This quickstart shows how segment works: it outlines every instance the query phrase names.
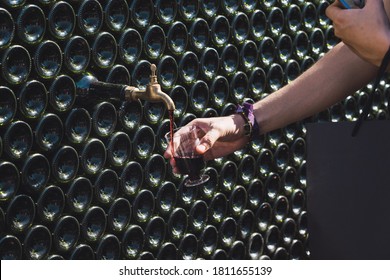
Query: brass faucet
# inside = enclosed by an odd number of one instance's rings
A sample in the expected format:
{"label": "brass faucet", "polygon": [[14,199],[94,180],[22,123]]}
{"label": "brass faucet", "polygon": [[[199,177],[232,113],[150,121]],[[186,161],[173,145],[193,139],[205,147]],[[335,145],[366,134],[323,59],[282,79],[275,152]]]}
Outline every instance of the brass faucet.
{"label": "brass faucet", "polygon": [[156,72],[157,68],[155,64],[151,64],[151,72],[150,81],[145,90],[140,90],[139,88],[132,86],[127,86],[125,89],[125,99],[132,101],[140,99],[152,102],[163,102],[168,110],[175,110],[175,105],[172,99],[165,93],[161,89],[161,87],[157,80]]}

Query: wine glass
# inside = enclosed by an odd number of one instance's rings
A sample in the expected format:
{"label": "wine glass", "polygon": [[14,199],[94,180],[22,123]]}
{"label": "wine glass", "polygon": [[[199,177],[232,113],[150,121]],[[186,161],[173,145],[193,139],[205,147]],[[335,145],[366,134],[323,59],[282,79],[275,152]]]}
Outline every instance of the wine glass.
{"label": "wine glass", "polygon": [[171,134],[169,131],[165,136],[165,137],[172,150],[172,154],[176,163],[177,168],[181,174],[186,174],[189,176],[184,180],[184,185],[188,187],[196,186],[204,183],[209,180],[209,176],[201,171],[205,168],[205,162],[202,155],[198,154],[196,151],[196,146],[200,144],[200,140],[205,134],[203,130],[196,126],[185,126],[173,130],[173,136],[171,139]]}

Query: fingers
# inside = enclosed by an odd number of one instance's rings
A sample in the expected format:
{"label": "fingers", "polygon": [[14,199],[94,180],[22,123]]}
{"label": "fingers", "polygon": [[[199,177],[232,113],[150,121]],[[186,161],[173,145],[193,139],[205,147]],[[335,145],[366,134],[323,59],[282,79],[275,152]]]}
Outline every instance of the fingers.
{"label": "fingers", "polygon": [[349,49],[357,55],[359,56],[359,52],[352,46],[346,43],[344,43]]}
{"label": "fingers", "polygon": [[196,148],[196,152],[202,155],[208,151],[220,137],[220,133],[216,130],[215,129],[211,129],[211,130],[207,132],[201,140],[199,145]]}
{"label": "fingers", "polygon": [[173,154],[172,156],[171,150],[172,150],[170,143],[165,151],[163,157],[164,155],[164,158],[168,159],[172,158]]}
{"label": "fingers", "polygon": [[176,168],[176,163],[174,158],[172,158],[174,157],[170,158],[169,162],[172,167],[172,169],[173,173],[177,174],[181,174],[180,173],[177,167]]}
{"label": "fingers", "polygon": [[242,137],[234,141],[225,142],[221,141],[216,141],[218,142],[214,143],[213,147],[203,154],[203,157],[205,161],[212,160],[216,158],[218,158],[226,156],[231,153],[244,147],[248,142],[249,141],[247,137]]}
{"label": "fingers", "polygon": [[172,169],[173,173],[178,174],[180,173],[177,167],[176,168],[176,163],[174,158],[171,152],[171,151],[170,147],[168,147],[164,154],[164,157],[167,159],[169,159],[169,163],[172,167]]}

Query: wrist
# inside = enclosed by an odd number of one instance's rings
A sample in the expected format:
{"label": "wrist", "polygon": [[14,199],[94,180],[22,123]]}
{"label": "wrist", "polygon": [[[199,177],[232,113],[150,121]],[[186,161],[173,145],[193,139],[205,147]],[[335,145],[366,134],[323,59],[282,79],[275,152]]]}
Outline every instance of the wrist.
{"label": "wrist", "polygon": [[245,121],[243,117],[239,114],[237,113],[235,113],[231,115],[231,117],[235,126],[235,130],[234,134],[239,137],[245,137],[245,128],[244,130]]}

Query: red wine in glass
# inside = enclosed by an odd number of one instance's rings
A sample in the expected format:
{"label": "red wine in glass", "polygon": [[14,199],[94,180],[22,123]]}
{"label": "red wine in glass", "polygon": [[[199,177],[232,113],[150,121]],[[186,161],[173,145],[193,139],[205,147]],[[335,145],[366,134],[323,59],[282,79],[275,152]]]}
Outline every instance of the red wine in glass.
{"label": "red wine in glass", "polygon": [[188,174],[188,178],[191,180],[199,180],[201,176],[201,172],[205,167],[205,163],[202,156],[185,156],[183,157],[177,156],[174,157],[177,167],[181,174]]}

